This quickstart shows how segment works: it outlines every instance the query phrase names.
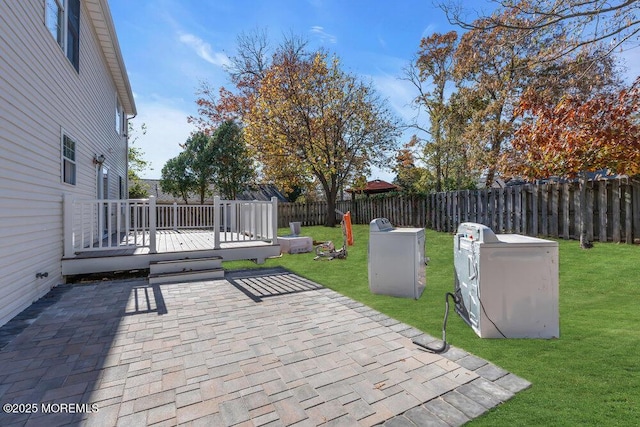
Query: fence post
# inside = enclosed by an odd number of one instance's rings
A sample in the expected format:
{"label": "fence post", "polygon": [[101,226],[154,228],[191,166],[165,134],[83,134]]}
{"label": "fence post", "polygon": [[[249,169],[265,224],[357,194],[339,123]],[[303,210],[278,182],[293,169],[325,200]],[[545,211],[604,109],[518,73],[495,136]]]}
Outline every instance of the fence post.
{"label": "fence post", "polygon": [[73,218],[74,204],[73,196],[69,193],[64,193],[63,198],[63,221],[64,243],[64,258],[71,258],[75,257],[74,248]]}
{"label": "fence post", "polygon": [[531,236],[538,236],[538,185],[533,185],[532,188],[532,200],[531,209],[532,213],[531,230]]}
{"label": "fence post", "polygon": [[612,196],[611,200],[612,204],[611,206],[612,214],[612,239],[614,243],[620,243],[621,239],[621,200],[620,202],[621,191],[620,180],[612,180],[611,183],[612,188],[611,189]]}
{"label": "fence post", "polygon": [[565,240],[570,238],[570,192],[571,184],[566,183],[562,185],[562,214],[563,218],[562,223],[562,236]]}
{"label": "fence post", "polygon": [[598,203],[599,225],[599,242],[607,242],[608,238],[607,227],[607,217],[608,213],[607,204],[607,181],[601,179],[598,183],[598,192],[597,199]]}
{"label": "fence post", "polygon": [[522,222],[522,193],[523,185],[518,186],[514,187],[514,212],[515,210],[514,219],[514,233],[523,233]]}
{"label": "fence post", "polygon": [[633,243],[633,230],[632,217],[633,219],[632,211],[633,213],[632,204],[632,184],[628,182],[626,183],[624,195],[625,205],[625,241],[628,245]]}
{"label": "fence post", "polygon": [[505,233],[505,222],[504,220],[506,212],[505,201],[505,188],[496,188],[497,198],[496,210],[497,214],[497,229],[499,233]]}
{"label": "fence post", "polygon": [[214,249],[220,249],[220,227],[221,221],[220,215],[221,217],[220,206],[220,196],[214,196]]}

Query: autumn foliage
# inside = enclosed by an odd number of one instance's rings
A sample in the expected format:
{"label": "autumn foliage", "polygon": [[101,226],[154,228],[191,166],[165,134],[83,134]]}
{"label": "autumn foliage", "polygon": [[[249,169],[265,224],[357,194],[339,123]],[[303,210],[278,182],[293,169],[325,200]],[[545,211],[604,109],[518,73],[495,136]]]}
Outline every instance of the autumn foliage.
{"label": "autumn foliage", "polygon": [[550,176],[575,177],[582,172],[606,169],[614,173],[631,175],[640,174],[640,77],[633,85],[616,93],[599,94],[588,100],[584,101],[576,97],[567,96],[555,105],[550,105],[537,93],[530,91],[523,96],[517,115],[523,119],[523,123],[515,133],[511,149],[504,154],[501,162],[506,173],[532,178],[546,177]]}
{"label": "autumn foliage", "polygon": [[393,117],[369,85],[362,83],[355,77],[341,70],[339,61],[336,57],[330,58],[323,52],[311,52],[304,54],[284,50],[277,56],[262,80],[251,109],[244,117],[246,137],[262,166],[263,173],[281,187],[305,185],[303,179],[311,180],[323,190],[328,204],[326,224],[332,226],[335,221],[334,207],[339,190],[349,185],[353,178],[366,172],[370,164],[384,161],[386,154],[395,148],[396,126]]}

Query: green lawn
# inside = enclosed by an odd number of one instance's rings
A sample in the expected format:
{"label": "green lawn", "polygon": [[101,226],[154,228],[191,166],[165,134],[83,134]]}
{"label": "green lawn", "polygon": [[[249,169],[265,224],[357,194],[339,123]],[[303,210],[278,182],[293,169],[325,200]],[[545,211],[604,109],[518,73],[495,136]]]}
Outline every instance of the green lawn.
{"label": "green lawn", "polygon": [[[553,340],[504,339],[481,339],[451,310],[447,330],[447,338],[451,345],[464,349],[532,382],[531,388],[516,395],[513,399],[472,422],[473,426],[590,425],[640,425],[640,246],[617,244],[596,244],[592,250],[581,250],[577,241],[560,241],[560,338]],[[431,260],[427,268],[427,288],[419,301],[375,295],[368,292],[367,257],[368,225],[354,226],[355,245],[350,248],[347,260],[313,261],[314,254],[284,255],[280,258],[268,260],[263,266],[282,266],[439,338],[441,333],[445,293],[453,289],[453,235],[426,230],[426,251]],[[303,234],[319,241],[332,239],[338,248],[342,241],[340,228],[304,227]],[[260,267],[248,262],[225,263],[225,269]],[[280,235],[288,235],[289,229],[281,229]]]}

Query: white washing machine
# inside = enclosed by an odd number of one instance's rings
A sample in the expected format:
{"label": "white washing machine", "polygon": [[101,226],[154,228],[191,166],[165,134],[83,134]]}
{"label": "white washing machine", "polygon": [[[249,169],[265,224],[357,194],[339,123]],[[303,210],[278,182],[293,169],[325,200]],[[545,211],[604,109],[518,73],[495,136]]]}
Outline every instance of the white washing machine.
{"label": "white washing machine", "polygon": [[491,229],[481,224],[471,223],[461,223],[454,238],[455,293],[458,299],[455,310],[473,329],[481,338],[559,338],[558,268],[558,242],[514,234],[494,234]]}
{"label": "white washing machine", "polygon": [[370,222],[370,233],[368,251],[368,266],[369,286],[371,293],[400,297],[418,299],[422,294],[426,286],[425,245],[425,232],[423,228],[394,228],[386,218],[377,218]]}

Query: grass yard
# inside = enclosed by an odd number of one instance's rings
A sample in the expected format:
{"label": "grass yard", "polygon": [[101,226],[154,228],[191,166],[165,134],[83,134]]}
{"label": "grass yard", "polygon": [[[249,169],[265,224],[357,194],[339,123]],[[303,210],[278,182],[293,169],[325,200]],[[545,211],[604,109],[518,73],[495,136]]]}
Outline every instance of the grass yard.
{"label": "grass yard", "polygon": [[[447,338],[451,345],[464,349],[532,382],[532,387],[471,423],[475,426],[619,425],[624,426],[640,425],[640,246],[596,243],[593,249],[586,251],[580,249],[577,241],[560,241],[560,338],[555,340],[504,339],[480,339],[451,308],[447,330]],[[281,266],[372,307],[392,317],[440,338],[444,309],[444,294],[453,289],[453,235],[426,230],[426,251],[431,260],[427,268],[427,289],[418,301],[370,294],[368,287],[367,262],[368,225],[356,225],[354,229],[355,246],[349,248],[347,260],[313,261],[314,254],[284,255],[280,258],[267,260],[264,266]],[[340,248],[342,241],[340,228],[304,227],[302,233],[318,241],[331,240]],[[225,269],[260,267],[248,262],[225,263]],[[280,235],[287,235],[290,229],[280,229]]]}

